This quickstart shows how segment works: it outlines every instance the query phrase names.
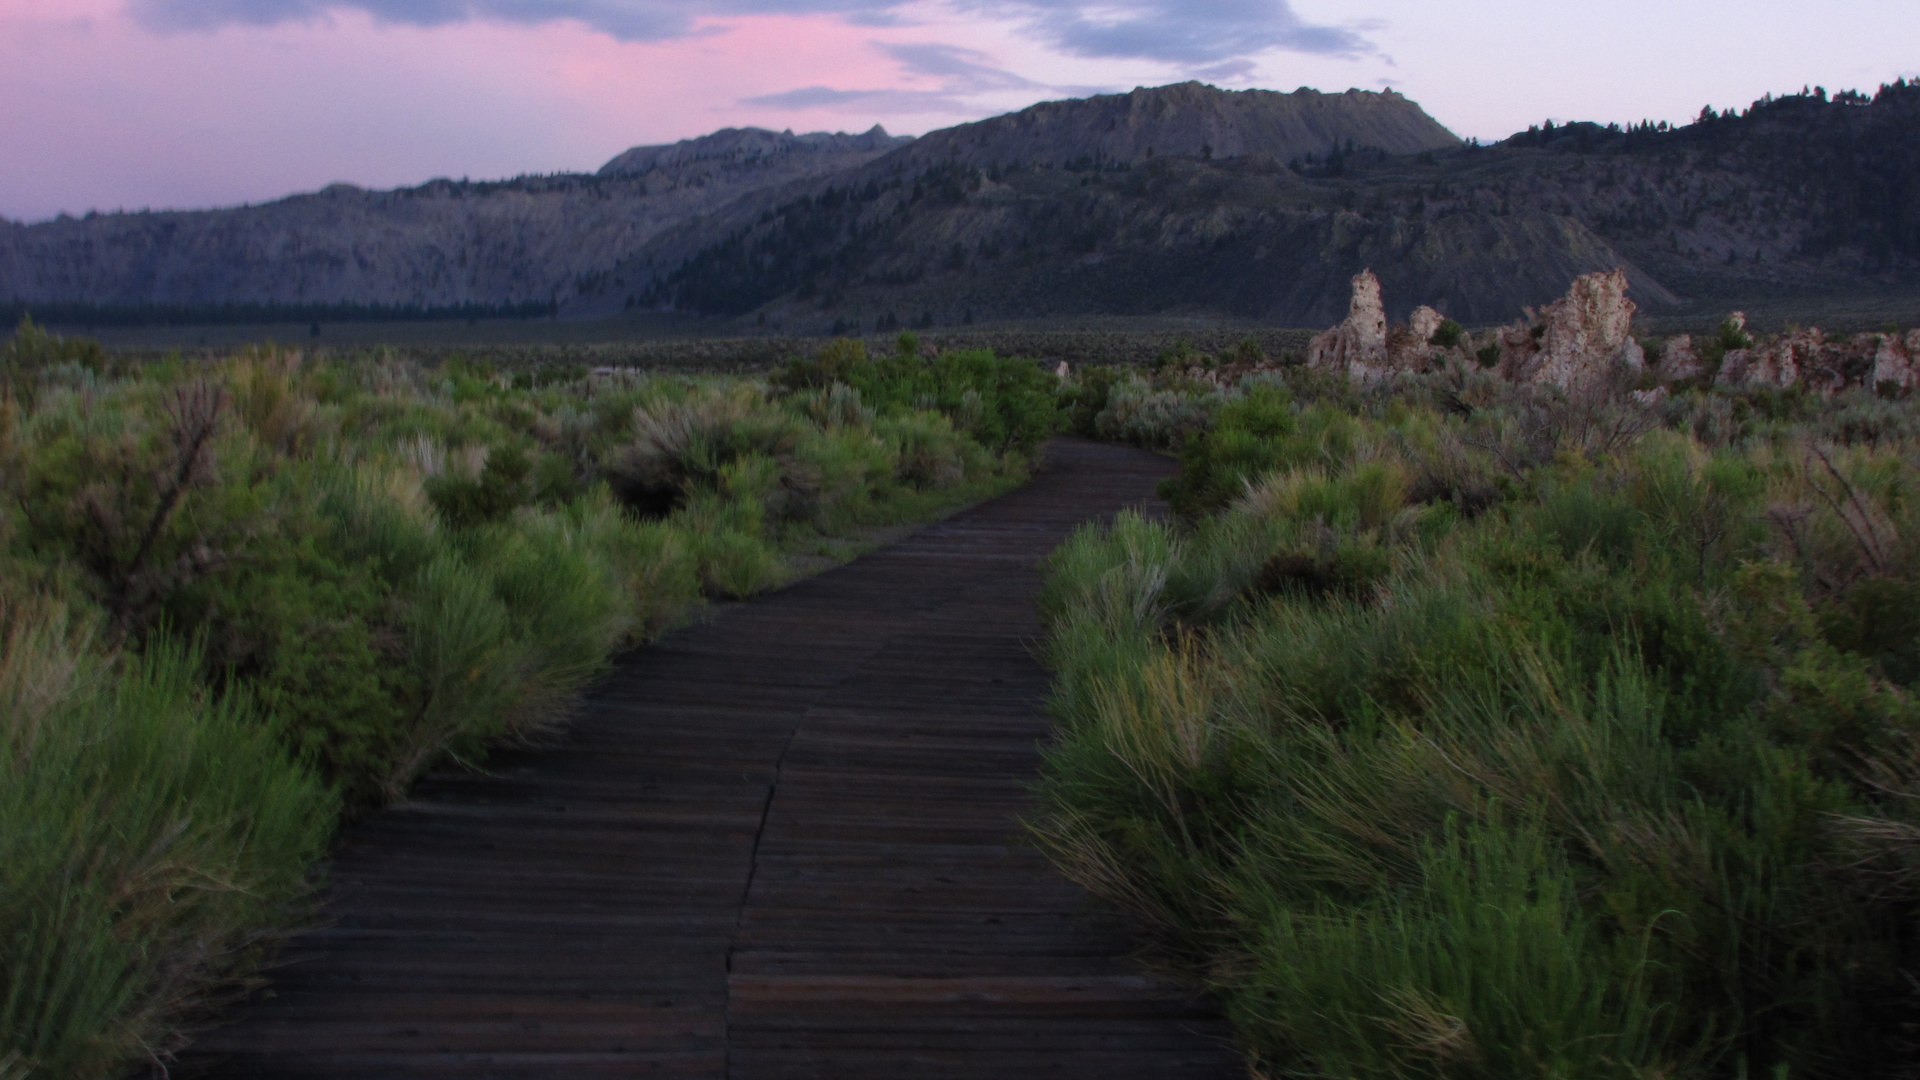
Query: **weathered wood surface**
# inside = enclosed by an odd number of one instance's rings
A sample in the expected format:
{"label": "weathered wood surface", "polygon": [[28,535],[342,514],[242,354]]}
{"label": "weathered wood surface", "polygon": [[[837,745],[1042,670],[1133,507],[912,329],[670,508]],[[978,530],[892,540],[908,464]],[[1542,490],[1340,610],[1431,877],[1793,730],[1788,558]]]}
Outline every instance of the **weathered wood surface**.
{"label": "weathered wood surface", "polygon": [[1148,453],[1059,439],[1032,484],[866,557],[628,654],[596,688],[560,745],[499,760],[490,775],[436,774],[407,803],[352,829],[333,864],[325,927],[299,939],[272,976],[272,993],[199,1041],[186,1071],[228,1077],[507,1077],[680,1076],[737,1080],[1082,1077],[1224,1078],[1245,1076],[1221,1023],[1204,1005],[1140,975],[1122,943],[1076,914],[1084,898],[1020,840],[1018,817],[1031,809],[1048,677],[1029,652],[1041,629],[1032,606],[1040,559],[1078,524],[1147,502],[1169,463]]}

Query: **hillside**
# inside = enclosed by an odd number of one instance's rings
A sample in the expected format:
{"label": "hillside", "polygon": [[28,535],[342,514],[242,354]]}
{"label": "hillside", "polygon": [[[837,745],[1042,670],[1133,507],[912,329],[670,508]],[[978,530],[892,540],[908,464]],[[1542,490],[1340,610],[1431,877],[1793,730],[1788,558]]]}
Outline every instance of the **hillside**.
{"label": "hillside", "polygon": [[1225,317],[1291,326],[1327,325],[1344,314],[1350,275],[1369,266],[1380,276],[1393,317],[1426,303],[1468,323],[1497,322],[1558,296],[1581,273],[1626,266],[1642,313],[1655,320],[1740,304],[1778,309],[1863,295],[1894,296],[1903,312],[1920,291],[1920,88],[1900,81],[1873,96],[1804,92],[1676,128],[1548,124],[1489,147],[1462,143],[1407,98],[1391,92],[1227,91],[1192,83],[1053,103],[901,141],[877,128],[860,136],[738,130],[620,154],[594,175],[532,177],[492,184],[441,181],[389,193],[337,188],[258,207],[184,214],[120,214],[0,228],[0,298],[135,303],[551,304],[564,317],[595,318],[638,309],[699,315],[792,334],[1069,316]]}
{"label": "hillside", "polygon": [[[1604,128],[1592,123],[1533,130],[1491,147],[1457,145],[1409,154],[1341,146],[1284,160],[1269,154],[1102,157],[1038,163],[1019,158],[1024,122],[1007,117],[938,134],[778,205],[752,199],[690,226],[666,231],[622,267],[624,280],[657,280],[632,303],[708,313],[755,313],[775,326],[929,324],[1068,313],[1209,313],[1295,325],[1326,325],[1345,311],[1348,276],[1367,266],[1379,273],[1395,317],[1424,302],[1468,322],[1502,321],[1556,296],[1580,273],[1627,266],[1638,303],[1651,314],[1724,300],[1831,296],[1870,290],[1915,293],[1920,264],[1920,87],[1897,83],[1874,96],[1809,94],[1761,101],[1741,115],[1714,115],[1682,128]],[[968,128],[992,128],[1004,141],[973,138]],[[973,149],[939,161],[936,146]]]}
{"label": "hillside", "polygon": [[393,191],[367,191],[345,184],[256,206],[205,211],[101,214],[26,225],[0,221],[0,298],[104,304],[330,303],[441,306],[543,302],[593,284],[613,262],[665,229],[755,192],[858,166],[905,142],[877,128],[859,136],[729,129],[698,139],[628,150],[591,175],[530,176],[491,182],[438,180]]}
{"label": "hillside", "polygon": [[1192,83],[1042,106],[932,134],[924,150],[877,127],[861,135],[729,129],[678,144],[632,148],[590,175],[527,177],[492,183],[440,181],[384,193],[340,186],[259,206],[215,211],[92,215],[30,225],[0,224],[0,298],[104,304],[333,303],[439,306],[557,301],[568,315],[604,313],[634,295],[658,288],[661,275],[649,267],[676,265],[735,221],[811,193],[886,157],[885,175],[956,162],[1017,161],[1043,167],[1188,156],[1229,160],[1251,155],[1286,158],[1360,144],[1397,152],[1456,145],[1457,140],[1405,98],[1393,93],[1226,92]]}

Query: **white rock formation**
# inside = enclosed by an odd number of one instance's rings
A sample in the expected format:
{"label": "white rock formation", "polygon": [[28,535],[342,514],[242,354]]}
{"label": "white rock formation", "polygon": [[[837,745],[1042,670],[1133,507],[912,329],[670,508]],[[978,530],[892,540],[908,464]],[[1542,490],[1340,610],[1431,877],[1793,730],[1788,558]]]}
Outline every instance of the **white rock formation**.
{"label": "white rock formation", "polygon": [[1576,279],[1566,296],[1546,306],[1538,316],[1545,330],[1539,337],[1539,355],[1530,372],[1530,381],[1554,385],[1571,392],[1591,389],[1602,383],[1620,366],[1634,372],[1644,369],[1644,354],[1630,332],[1636,306],[1625,296],[1628,284],[1624,270],[1618,270],[1588,274]]}
{"label": "white rock formation", "polygon": [[1654,369],[1662,383],[1698,377],[1705,372],[1690,335],[1681,334],[1668,339],[1663,344],[1661,354]]}
{"label": "white rock formation", "polygon": [[1412,311],[1409,322],[1409,328],[1414,338],[1422,342],[1429,342],[1439,330],[1445,319],[1440,312],[1427,305],[1421,305]]}
{"label": "white rock formation", "polygon": [[1763,385],[1785,388],[1797,384],[1809,368],[1824,368],[1818,362],[1824,348],[1824,335],[1816,328],[1809,328],[1757,344],[1753,348],[1730,350],[1726,355],[1716,379],[1717,384],[1727,386]]}
{"label": "white rock formation", "polygon": [[1354,381],[1373,382],[1390,374],[1386,322],[1378,279],[1370,270],[1364,270],[1351,279],[1352,291],[1349,314],[1344,322],[1312,338],[1308,353],[1308,366],[1317,369],[1344,370]]}
{"label": "white rock formation", "polygon": [[1422,305],[1413,310],[1406,328],[1388,328],[1388,373],[1423,371],[1433,366],[1435,359],[1445,351],[1431,342],[1444,320],[1444,316],[1430,306]]}
{"label": "white rock formation", "polygon": [[[1636,402],[1653,405],[1667,397],[1666,384],[1708,374],[1692,335],[1676,335],[1663,343],[1654,372],[1662,386],[1647,390],[1633,390],[1633,377],[1647,370],[1646,356],[1631,332],[1636,305],[1626,297],[1628,282],[1623,269],[1577,277],[1564,297],[1482,338],[1498,350],[1495,374],[1508,381],[1555,387],[1568,393],[1629,391]],[[1822,393],[1887,384],[1904,389],[1920,389],[1920,329],[1904,334],[1872,333],[1830,338],[1814,327],[1755,341],[1750,347],[1727,351],[1714,380],[1720,386],[1804,387]],[[1432,343],[1445,318],[1430,306],[1415,308],[1406,326],[1387,325],[1378,280],[1369,270],[1352,278],[1353,293],[1347,320],[1313,338],[1307,362],[1314,368],[1343,371],[1355,382],[1378,383],[1400,374],[1440,369],[1472,373],[1482,368],[1470,334],[1448,349]],[[1745,314],[1733,311],[1726,321],[1735,332],[1745,334]]]}
{"label": "white rock formation", "polygon": [[1909,331],[1904,340],[1897,334],[1880,335],[1874,358],[1874,364],[1869,380],[1870,387],[1877,389],[1882,383],[1890,383],[1902,389],[1910,389],[1920,382],[1920,371],[1916,371],[1916,365],[1920,363],[1920,330]]}

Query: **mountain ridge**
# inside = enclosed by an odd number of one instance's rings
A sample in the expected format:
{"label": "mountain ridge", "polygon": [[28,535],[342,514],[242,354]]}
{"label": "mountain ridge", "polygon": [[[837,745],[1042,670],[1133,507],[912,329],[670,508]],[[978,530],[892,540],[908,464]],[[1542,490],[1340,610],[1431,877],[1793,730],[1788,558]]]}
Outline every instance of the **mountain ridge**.
{"label": "mountain ridge", "polygon": [[1263,155],[1282,160],[1324,153],[1350,143],[1400,155],[1457,146],[1461,141],[1407,98],[1392,90],[1325,93],[1304,87],[1290,93],[1257,89],[1227,92],[1197,81],[1122,93],[1043,102],[1018,111],[931,132],[917,140],[904,158],[917,164],[959,160],[978,165],[1013,162],[1060,165],[1079,160],[1095,163],[1139,163],[1160,156],[1226,159]]}
{"label": "mountain ridge", "polygon": [[813,194],[748,214],[749,202],[658,235],[629,265],[628,280],[657,276],[653,287],[629,301],[643,307],[756,316],[784,329],[965,322],[969,312],[997,318],[1089,313],[1233,316],[1294,326],[1325,325],[1340,318],[1351,274],[1371,266],[1402,310],[1428,303],[1463,321],[1502,322],[1559,296],[1574,277],[1599,270],[1628,269],[1635,299],[1650,316],[1711,300],[1904,291],[1920,296],[1920,85],[1901,80],[1873,95],[1815,92],[1760,100],[1744,113],[1713,113],[1688,126],[1546,125],[1502,142],[1399,155],[1345,147],[1285,164],[1259,156],[1233,160],[1162,157],[1147,163],[1083,161],[1061,167],[979,168],[955,161],[876,185],[873,173],[910,154],[924,159],[931,135],[894,157],[818,183]]}
{"label": "mountain ridge", "polygon": [[[101,304],[331,303],[436,306],[541,304],[574,290],[661,230],[718,208],[751,191],[786,185],[863,163],[886,152],[884,129],[859,136],[823,133],[775,138],[773,150],[755,154],[669,153],[696,141],[627,150],[595,174],[528,175],[499,181],[433,180],[403,189],[369,190],[342,183],[264,203],[215,210],[118,212],[29,224],[0,223],[0,296],[20,301],[86,301]],[[637,151],[660,151],[642,174],[606,170]]]}
{"label": "mountain ridge", "polygon": [[791,129],[780,132],[754,127],[721,129],[712,133],[667,144],[635,146],[615,156],[593,174],[600,177],[641,176],[668,167],[704,161],[722,161],[736,165],[798,153],[845,155],[889,151],[914,141],[914,136],[891,136],[882,125],[877,124],[860,135],[819,131],[795,136]]}
{"label": "mountain ridge", "polygon": [[736,129],[618,154],[597,172],[484,183],[442,181],[379,193],[342,186],[245,209],[0,225],[0,299],[110,303],[545,304],[564,316],[603,316],[638,307],[736,318],[803,334],[842,327],[1092,314],[1215,314],[1295,325],[1322,325],[1344,310],[1347,278],[1367,265],[1404,304],[1432,303],[1459,318],[1498,322],[1558,295],[1580,273],[1627,266],[1639,304],[1651,312],[1703,297],[1839,292],[1863,282],[1902,289],[1920,276],[1920,91],[1902,81],[1874,95],[1792,95],[1678,128],[1548,124],[1489,147],[1462,143],[1409,99],[1392,92],[1224,91],[1195,82],[1044,104],[906,140],[876,128],[859,135]]}

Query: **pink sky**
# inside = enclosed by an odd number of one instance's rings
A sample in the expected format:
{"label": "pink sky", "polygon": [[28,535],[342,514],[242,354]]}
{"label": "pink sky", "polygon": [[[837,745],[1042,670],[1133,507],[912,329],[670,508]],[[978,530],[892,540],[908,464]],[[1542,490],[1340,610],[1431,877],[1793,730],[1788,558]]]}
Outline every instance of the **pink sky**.
{"label": "pink sky", "polygon": [[[1809,84],[1866,88],[1920,72],[1920,4],[1899,0],[1811,5],[1623,0],[1607,7],[1497,0],[1446,11],[1426,0],[1220,0],[1184,8],[1226,28],[1204,40],[1162,43],[1173,0],[910,0],[590,0],[547,2],[538,10],[581,13],[546,23],[515,15],[514,0],[446,0],[453,17],[432,26],[382,20],[379,0],[331,6],[314,0],[136,0],[77,0],[0,0],[0,217],[29,221],[92,209],[194,207],[263,200],[340,181],[385,188],[439,176],[489,178],[532,172],[591,170],[629,145],[676,140],[728,126],[860,131],[877,122],[913,134],[1054,98],[1201,77],[1224,87],[1398,88],[1459,134],[1494,140],[1544,118],[1688,121],[1706,102],[1725,107]],[[1307,29],[1300,37],[1235,51],[1234,27],[1275,10]],[[620,22],[630,12],[685,14],[659,41]],[[776,96],[810,88],[872,93],[797,109]],[[155,10],[238,12],[224,25],[181,27]]]}

